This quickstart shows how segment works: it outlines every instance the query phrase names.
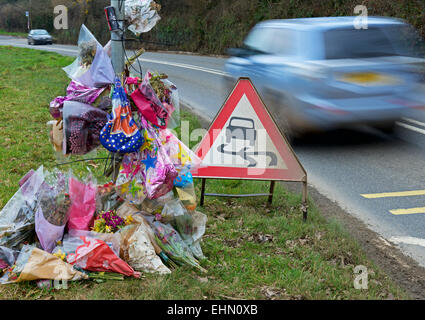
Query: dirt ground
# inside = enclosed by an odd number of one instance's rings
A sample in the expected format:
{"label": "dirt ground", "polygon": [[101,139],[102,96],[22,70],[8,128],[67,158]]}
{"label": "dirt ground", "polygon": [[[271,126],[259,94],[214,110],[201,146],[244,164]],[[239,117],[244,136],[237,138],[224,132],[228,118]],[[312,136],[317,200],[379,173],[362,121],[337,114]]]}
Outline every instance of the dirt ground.
{"label": "dirt ground", "polygon": [[[403,254],[400,250],[384,239],[377,233],[369,229],[363,222],[342,209],[337,204],[321,194],[311,186],[309,186],[308,192],[315,205],[326,219],[333,219],[339,222],[350,235],[358,241],[368,258],[372,260],[378,266],[395,282],[408,293],[411,299],[421,300],[425,299],[425,268],[418,265],[418,263],[411,258]],[[290,191],[299,193],[301,189],[300,184],[292,183],[283,183],[286,188]]]}

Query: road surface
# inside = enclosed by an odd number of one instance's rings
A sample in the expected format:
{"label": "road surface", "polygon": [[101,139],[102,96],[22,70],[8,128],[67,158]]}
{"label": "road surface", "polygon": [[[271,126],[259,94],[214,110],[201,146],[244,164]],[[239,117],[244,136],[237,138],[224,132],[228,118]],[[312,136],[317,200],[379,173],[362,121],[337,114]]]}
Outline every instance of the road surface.
{"label": "road surface", "polygon": [[[416,260],[421,265],[425,267],[425,116],[421,114],[414,119],[407,118],[399,122],[394,136],[388,136],[368,128],[360,128],[355,131],[339,131],[316,135],[298,143],[294,147],[295,152],[307,171],[309,183],[321,193],[337,203],[344,209],[362,220],[385,239],[400,247],[402,251]],[[141,57],[142,68],[166,73],[177,86],[182,101],[209,119],[213,118],[223,103],[228,93],[223,91],[222,82],[225,59],[182,54],[155,53],[149,52]],[[63,45],[41,46],[28,46],[25,39],[0,36],[0,45],[7,45],[51,51],[66,55],[74,56],[78,53],[76,46]]]}

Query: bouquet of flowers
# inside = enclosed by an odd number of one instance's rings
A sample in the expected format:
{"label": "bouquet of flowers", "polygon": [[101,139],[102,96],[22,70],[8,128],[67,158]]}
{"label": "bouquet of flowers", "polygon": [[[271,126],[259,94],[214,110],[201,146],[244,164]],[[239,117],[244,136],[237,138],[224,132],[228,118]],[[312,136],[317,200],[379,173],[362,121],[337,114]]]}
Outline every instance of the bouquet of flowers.
{"label": "bouquet of flowers", "polygon": [[101,233],[115,233],[120,229],[132,223],[133,219],[130,214],[125,220],[116,214],[115,210],[110,210],[99,215],[97,219],[94,221],[94,225],[92,229],[93,231]]}
{"label": "bouquet of flowers", "polygon": [[170,259],[178,265],[189,265],[194,267],[203,272],[207,271],[203,268],[202,268],[197,260],[193,255],[189,247],[185,243],[176,230],[169,224],[165,225],[158,221],[154,221],[153,222],[151,218],[149,221],[153,229],[155,238],[155,242],[166,254]]}

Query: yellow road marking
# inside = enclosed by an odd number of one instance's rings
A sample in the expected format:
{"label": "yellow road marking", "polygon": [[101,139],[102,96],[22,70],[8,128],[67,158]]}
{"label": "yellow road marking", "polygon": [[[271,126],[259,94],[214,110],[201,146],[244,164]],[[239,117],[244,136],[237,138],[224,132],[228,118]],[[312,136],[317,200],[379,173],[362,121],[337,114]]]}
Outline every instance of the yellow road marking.
{"label": "yellow road marking", "polygon": [[390,214],[391,213],[394,215],[398,215],[415,214],[425,214],[425,207],[419,207],[419,208],[401,209],[390,210]]}
{"label": "yellow road marking", "polygon": [[413,190],[413,191],[393,192],[380,193],[370,194],[360,194],[365,198],[371,199],[378,198],[393,197],[397,197],[414,196],[425,195],[425,190]]}

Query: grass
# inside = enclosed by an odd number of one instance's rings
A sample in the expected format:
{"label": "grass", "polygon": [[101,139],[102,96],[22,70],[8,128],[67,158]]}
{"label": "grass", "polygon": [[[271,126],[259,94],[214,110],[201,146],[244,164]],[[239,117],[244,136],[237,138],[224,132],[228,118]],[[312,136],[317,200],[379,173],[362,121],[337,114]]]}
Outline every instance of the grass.
{"label": "grass", "polygon": [[26,38],[28,34],[27,33],[19,32],[9,32],[4,30],[0,30],[0,35],[14,36],[17,37]]}
{"label": "grass", "polygon": [[[381,270],[365,257],[358,244],[345,233],[337,223],[326,221],[311,202],[308,223],[303,223],[300,209],[301,195],[288,193],[281,185],[277,185],[273,206],[267,207],[265,198],[232,199],[206,198],[205,206],[198,209],[208,215],[208,223],[202,246],[204,253],[208,259],[201,264],[208,270],[208,274],[201,274],[189,268],[181,268],[166,276],[144,274],[141,280],[130,279],[100,283],[88,281],[70,283],[68,290],[50,291],[46,289],[38,289],[34,282],[0,286],[0,298],[7,299],[241,299],[407,299],[407,294],[394,284]],[[47,52],[9,47],[0,47],[0,136],[0,207],[4,206],[17,189],[17,181],[31,168],[35,169],[42,165],[52,169],[55,165],[55,158],[48,140],[46,122],[50,120],[48,104],[55,96],[62,95],[69,81],[61,69],[74,59]],[[208,180],[207,191],[229,193],[252,193],[268,189],[268,183],[260,182]],[[369,271],[369,290],[356,290],[353,285],[354,276],[353,269],[357,265],[365,265]],[[181,118],[190,121],[191,130],[200,126],[198,118],[184,110]],[[75,163],[71,167],[81,174],[86,170],[87,164]],[[94,164],[91,168],[100,178],[102,165],[96,168]],[[196,181],[196,187],[199,195],[200,181]]]}

